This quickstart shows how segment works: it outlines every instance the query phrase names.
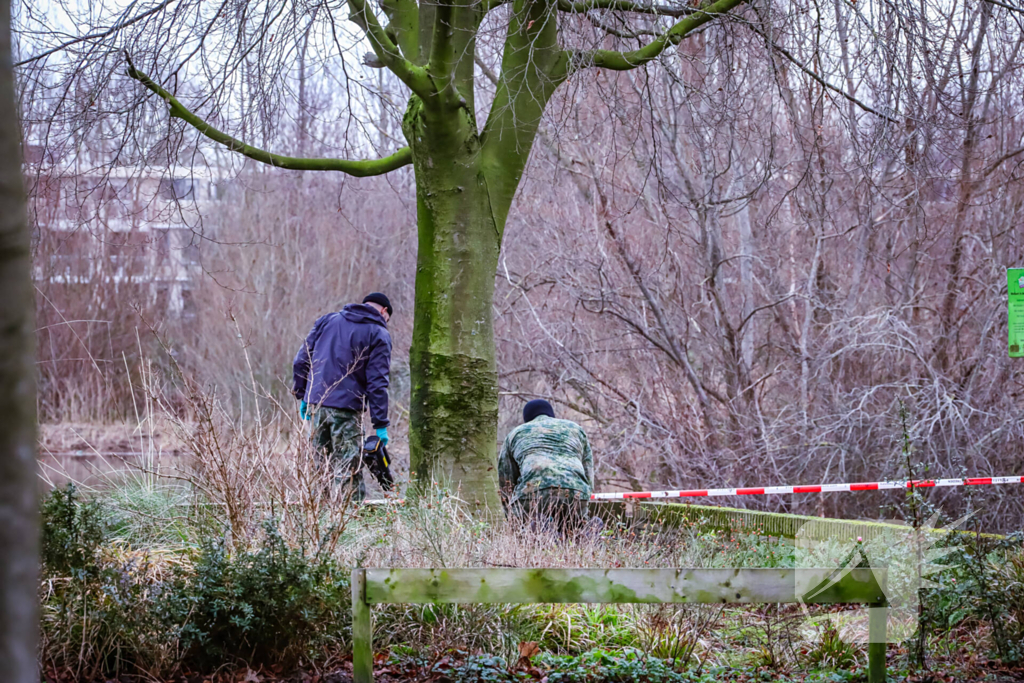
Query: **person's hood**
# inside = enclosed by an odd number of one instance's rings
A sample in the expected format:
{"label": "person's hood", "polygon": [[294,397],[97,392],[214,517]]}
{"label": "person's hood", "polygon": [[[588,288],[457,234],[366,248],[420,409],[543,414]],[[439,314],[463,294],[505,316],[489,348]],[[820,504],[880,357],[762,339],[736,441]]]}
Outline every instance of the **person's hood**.
{"label": "person's hood", "polygon": [[381,314],[369,305],[363,304],[347,304],[340,313],[346,320],[353,323],[376,324],[386,328],[386,324]]}

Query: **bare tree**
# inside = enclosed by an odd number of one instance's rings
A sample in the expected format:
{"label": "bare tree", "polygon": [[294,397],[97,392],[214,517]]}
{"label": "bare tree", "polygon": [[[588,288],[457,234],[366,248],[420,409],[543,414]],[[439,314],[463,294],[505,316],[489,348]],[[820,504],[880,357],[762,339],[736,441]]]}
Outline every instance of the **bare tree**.
{"label": "bare tree", "polygon": [[[500,346],[508,359],[501,381],[508,394],[526,395],[554,385],[561,403],[590,418],[601,438],[603,484],[639,489],[865,480],[902,476],[896,444],[900,400],[909,405],[915,457],[934,476],[1020,471],[1022,412],[1014,403],[1022,376],[1002,345],[1005,305],[1003,268],[1021,260],[1021,234],[1013,214],[1022,201],[1020,104],[1008,95],[1021,89],[1018,49],[1023,36],[1012,12],[996,8],[983,34],[981,14],[962,4],[891,6],[873,24],[859,14],[864,6],[836,3],[744,28],[724,23],[709,27],[653,77],[635,71],[586,102],[588,115],[563,128],[549,166],[537,171],[510,231],[523,224],[536,239],[520,237],[505,249]],[[984,528],[1012,529],[1021,513],[1019,497],[1007,490],[937,492],[932,497],[948,512],[974,506]],[[770,499],[736,504],[875,517],[884,498]],[[950,324],[941,323],[957,233],[964,247],[958,276]],[[963,198],[963,143],[972,144],[970,198]],[[867,34],[869,25],[888,33],[884,45]],[[964,118],[958,105],[972,102],[977,116]],[[947,79],[916,77],[931,72],[963,75]]]}
{"label": "bare tree", "polygon": [[[210,7],[180,0],[107,15],[97,1],[92,32],[72,42],[42,30],[25,33],[24,85],[39,109],[34,130],[92,130],[117,154],[175,146],[195,163],[210,163],[216,147],[196,134],[190,120],[233,150],[298,168],[321,165],[361,173],[376,167],[331,159],[407,154],[416,176],[404,169],[337,187],[338,174],[304,175],[257,164],[240,176],[245,198],[221,203],[216,231],[196,234],[226,241],[204,250],[216,288],[203,291],[204,322],[195,354],[222,376],[233,367],[208,323],[230,309],[259,349],[252,354],[273,377],[289,336],[313,310],[382,278],[423,312],[414,323],[411,378],[402,375],[396,394],[410,385],[415,471],[445,473],[469,489],[487,482],[496,394],[488,387],[498,369],[500,396],[553,395],[567,413],[587,423],[599,454],[601,487],[695,487],[897,478],[897,405],[907,404],[916,456],[938,476],[1013,474],[1019,471],[1024,415],[1016,404],[1022,374],[999,345],[1005,313],[1002,268],[1024,260],[1018,215],[1024,205],[1019,12],[996,2],[980,8],[960,0],[903,0],[892,3],[754,3],[700,27],[657,57],[658,68],[615,70],[632,47],[643,50],[710,8],[612,3],[506,4],[354,8],[361,27],[342,21],[342,5],[230,2]],[[1011,528],[1024,509],[1015,495],[945,490],[932,494],[951,506],[986,504],[978,519],[991,528]],[[744,500],[743,504],[875,517],[882,499]],[[175,98],[168,126],[164,108],[138,106],[139,83],[120,77],[127,48],[142,79]],[[448,26],[447,48],[430,67],[434,36]],[[423,72],[431,78],[434,95],[409,94]],[[269,148],[296,149],[296,162],[266,154]],[[419,230],[409,231],[415,180]],[[552,70],[567,56],[565,84]],[[217,136],[226,129],[252,148]],[[498,358],[489,355],[492,318]],[[362,56],[361,39],[381,53]]]}
{"label": "bare tree", "polygon": [[[92,26],[87,36],[47,47],[25,60],[26,65],[44,61],[61,50],[77,56],[64,62],[98,74],[111,69],[118,46],[128,55],[127,74],[164,102],[171,114],[214,142],[255,161],[291,170],[335,171],[358,177],[384,174],[411,164],[416,177],[419,242],[414,326],[410,360],[412,390],[410,443],[412,468],[421,479],[446,478],[480,503],[497,507],[495,461],[498,400],[492,315],[494,278],[505,224],[546,106],[564,82],[593,68],[626,71],[646,65],[707,23],[740,5],[743,0],[720,0],[693,6],[661,6],[611,0],[577,3],[552,0],[517,0],[513,2],[384,2],[379,12],[363,0],[309,4],[285,1],[224,3],[214,10],[192,0],[132,9],[105,27]],[[295,45],[313,31],[345,66],[345,53],[351,53],[359,39],[366,39],[373,51],[368,63],[388,69],[410,93],[401,128],[407,145],[380,159],[364,161],[288,156],[267,151],[216,128],[217,107],[207,115],[198,114],[209,101],[226,108],[239,102],[249,117],[279,101],[273,79],[295,59]],[[502,56],[485,122],[478,126],[476,51],[485,30]],[[587,18],[593,12],[637,16],[638,34],[595,29]],[[337,22],[344,17],[359,27],[362,35],[338,37]],[[82,79],[66,73],[61,82],[69,93]],[[241,91],[226,95],[231,82],[241,83]],[[239,135],[249,134],[244,118]],[[191,90],[193,105],[182,100]],[[309,57],[302,48],[303,71]]]}

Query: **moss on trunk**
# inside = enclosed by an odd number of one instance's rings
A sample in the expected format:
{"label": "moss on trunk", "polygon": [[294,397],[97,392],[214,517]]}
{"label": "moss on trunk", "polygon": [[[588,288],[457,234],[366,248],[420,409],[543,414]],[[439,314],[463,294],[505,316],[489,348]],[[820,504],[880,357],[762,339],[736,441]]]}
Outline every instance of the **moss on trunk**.
{"label": "moss on trunk", "polygon": [[497,378],[492,312],[493,289],[501,236],[492,212],[487,183],[480,164],[480,140],[471,111],[464,105],[435,102],[427,106],[413,95],[402,126],[412,151],[417,189],[418,246],[415,313],[411,353],[412,395],[410,445],[412,470],[421,486],[435,480],[460,488],[464,498],[484,509],[500,510],[496,474],[497,420]]}

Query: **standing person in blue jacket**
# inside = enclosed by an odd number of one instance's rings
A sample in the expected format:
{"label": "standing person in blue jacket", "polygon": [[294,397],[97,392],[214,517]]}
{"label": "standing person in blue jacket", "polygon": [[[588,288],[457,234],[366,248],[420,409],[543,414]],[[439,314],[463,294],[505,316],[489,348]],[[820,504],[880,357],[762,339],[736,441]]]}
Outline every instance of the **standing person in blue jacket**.
{"label": "standing person in blue jacket", "polygon": [[313,445],[332,468],[335,482],[353,488],[352,499],[359,501],[365,499],[365,487],[362,476],[362,413],[368,405],[372,425],[382,443],[387,445],[389,373],[392,343],[386,326],[394,310],[385,294],[375,292],[366,296],[361,304],[347,304],[342,311],[327,314],[317,320],[293,362],[293,395],[300,400],[300,417],[313,421]]}

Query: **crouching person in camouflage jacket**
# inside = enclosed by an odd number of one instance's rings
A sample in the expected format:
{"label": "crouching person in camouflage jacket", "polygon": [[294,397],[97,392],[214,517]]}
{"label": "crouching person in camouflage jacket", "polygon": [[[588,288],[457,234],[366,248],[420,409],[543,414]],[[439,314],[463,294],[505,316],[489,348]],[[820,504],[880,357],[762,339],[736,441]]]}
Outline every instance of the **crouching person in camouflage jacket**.
{"label": "crouching person in camouflage jacket", "polygon": [[552,406],[545,400],[537,399],[526,404],[523,411],[524,423],[510,432],[504,442],[499,458],[499,482],[503,503],[507,514],[541,527],[554,528],[564,535],[576,533],[588,519],[589,500],[594,481],[592,452],[584,430],[576,423],[555,418]]}

